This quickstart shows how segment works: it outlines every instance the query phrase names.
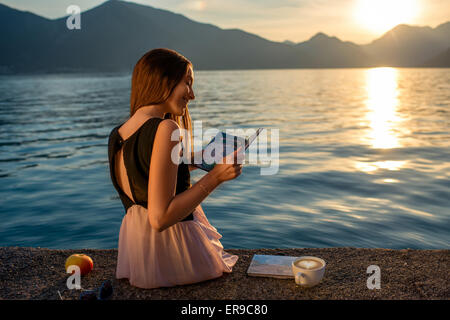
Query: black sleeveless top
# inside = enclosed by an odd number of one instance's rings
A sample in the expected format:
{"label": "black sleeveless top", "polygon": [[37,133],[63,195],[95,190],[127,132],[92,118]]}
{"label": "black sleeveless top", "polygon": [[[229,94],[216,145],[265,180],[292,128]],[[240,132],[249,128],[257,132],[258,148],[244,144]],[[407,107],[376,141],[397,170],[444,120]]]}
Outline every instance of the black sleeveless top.
{"label": "black sleeveless top", "polygon": [[[127,139],[123,140],[117,130],[124,124],[115,127],[110,133],[108,143],[108,150],[110,174],[112,182],[119,195],[126,212],[132,205],[137,204],[142,206],[148,209],[148,182],[150,161],[157,128],[163,119],[154,117],[149,119]],[[115,173],[115,155],[119,150],[123,145],[123,153],[124,163],[128,177],[131,191],[136,203],[133,202],[120,187],[117,181]],[[178,166],[176,192],[178,194],[190,188],[190,172],[187,164],[181,162]],[[192,213],[181,221],[193,220],[193,215]]]}

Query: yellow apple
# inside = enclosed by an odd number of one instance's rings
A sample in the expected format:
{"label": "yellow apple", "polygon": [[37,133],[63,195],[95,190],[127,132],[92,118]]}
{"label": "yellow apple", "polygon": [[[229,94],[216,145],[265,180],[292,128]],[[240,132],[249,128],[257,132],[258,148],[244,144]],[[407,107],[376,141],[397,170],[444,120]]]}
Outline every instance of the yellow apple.
{"label": "yellow apple", "polygon": [[84,254],[74,254],[67,258],[65,265],[66,271],[67,272],[68,267],[71,265],[75,265],[79,267],[80,269],[81,275],[85,275],[92,271],[93,267],[93,260],[88,256]]}

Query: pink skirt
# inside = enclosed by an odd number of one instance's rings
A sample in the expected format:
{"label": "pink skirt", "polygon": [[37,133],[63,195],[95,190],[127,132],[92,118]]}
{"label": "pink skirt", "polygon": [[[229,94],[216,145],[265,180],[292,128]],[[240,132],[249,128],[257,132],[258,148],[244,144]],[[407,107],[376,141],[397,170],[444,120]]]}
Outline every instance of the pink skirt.
{"label": "pink skirt", "polygon": [[217,231],[208,221],[200,204],[193,213],[194,220],[179,222],[163,231],[159,232],[151,228],[148,218],[147,209],[139,205],[133,205],[128,210],[122,221],[119,237],[118,256],[116,275],[116,279],[127,278],[131,285],[145,289],[190,284],[220,277],[225,272],[230,273],[239,257],[225,252],[219,240],[222,236]]}

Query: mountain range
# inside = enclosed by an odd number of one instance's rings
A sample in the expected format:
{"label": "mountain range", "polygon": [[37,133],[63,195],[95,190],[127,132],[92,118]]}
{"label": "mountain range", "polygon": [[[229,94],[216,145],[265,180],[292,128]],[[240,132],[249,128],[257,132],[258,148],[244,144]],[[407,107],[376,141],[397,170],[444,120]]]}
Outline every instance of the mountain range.
{"label": "mountain range", "polygon": [[150,49],[164,47],[176,50],[191,60],[196,70],[307,68],[375,67],[380,66],[405,67],[450,67],[450,21],[436,27],[399,25],[368,44],[360,45],[333,37],[320,32],[306,41],[300,43],[271,41],[239,29],[222,29],[211,24],[196,22],[182,15],[168,11],[125,1],[109,0],[96,7],[81,13],[81,29],[69,30],[66,25],[67,17],[48,19],[29,12],[17,10],[0,3],[0,73],[93,72],[130,72],[139,58]]}

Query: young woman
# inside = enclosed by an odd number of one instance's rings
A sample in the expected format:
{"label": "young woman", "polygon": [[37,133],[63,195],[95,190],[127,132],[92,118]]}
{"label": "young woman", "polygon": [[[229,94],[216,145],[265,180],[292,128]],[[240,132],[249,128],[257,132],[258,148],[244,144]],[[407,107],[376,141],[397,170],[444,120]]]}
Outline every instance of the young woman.
{"label": "young woman", "polygon": [[109,137],[108,149],[111,180],[118,193],[126,211],[120,228],[116,277],[129,279],[131,285],[143,288],[153,288],[189,284],[219,277],[225,272],[231,272],[239,256],[225,253],[219,240],[221,236],[208,221],[200,204],[217,186],[240,175],[242,170],[242,165],[225,162],[217,165],[191,187],[189,173],[194,167],[179,161],[183,152],[180,141],[172,141],[172,133],[179,129],[186,129],[192,137],[191,121],[187,103],[195,98],[192,87],[194,79],[193,68],[191,62],[173,50],[165,49],[156,49],[148,52],[137,62],[132,75],[130,109],[130,119],[112,130]]}

